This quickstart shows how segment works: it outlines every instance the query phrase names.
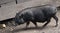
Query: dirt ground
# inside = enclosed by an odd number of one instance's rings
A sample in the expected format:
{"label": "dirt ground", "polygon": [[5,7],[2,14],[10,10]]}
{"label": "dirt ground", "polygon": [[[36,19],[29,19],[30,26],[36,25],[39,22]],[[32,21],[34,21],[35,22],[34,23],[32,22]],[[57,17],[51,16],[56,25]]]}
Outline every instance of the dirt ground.
{"label": "dirt ground", "polygon": [[44,23],[38,23],[37,22],[38,26],[36,29],[35,27],[31,22],[27,29],[26,30],[26,25],[24,24],[14,27],[16,26],[13,26],[7,27],[3,29],[0,29],[0,33],[60,33],[60,21],[59,23],[60,19],[60,11],[57,12],[57,17],[59,18],[58,25],[58,27],[54,27],[56,23],[54,19],[52,17],[51,21],[45,28],[41,29],[41,28]]}
{"label": "dirt ground", "polygon": [[[59,23],[60,19],[60,11],[57,12],[57,17],[59,18],[58,25],[58,27],[54,27],[56,23],[54,19],[52,17],[51,21],[45,28],[41,29],[42,25],[44,25],[44,23],[38,23],[37,22],[38,26],[36,29],[35,27],[31,22],[27,29],[26,28],[26,24],[24,24],[14,27],[16,26],[9,26],[11,27],[7,26],[6,28],[2,29],[0,29],[0,33],[60,33],[60,21]],[[12,3],[10,3],[14,5],[16,3],[14,2]],[[8,4],[5,4],[1,6],[6,6]],[[8,5],[9,6],[10,6],[9,2]],[[34,5],[33,2],[32,4]],[[20,2],[19,0],[18,2]],[[24,0],[22,0],[22,1],[23,1]],[[53,0],[53,1],[54,1],[55,0]],[[38,2],[37,1],[37,3],[38,3]],[[58,2],[57,3],[58,5]],[[30,3],[29,2],[29,4],[30,4]],[[3,8],[6,9],[4,11],[7,9]],[[15,11],[15,10],[14,9],[14,11]],[[4,13],[4,15],[5,15],[5,14]]]}

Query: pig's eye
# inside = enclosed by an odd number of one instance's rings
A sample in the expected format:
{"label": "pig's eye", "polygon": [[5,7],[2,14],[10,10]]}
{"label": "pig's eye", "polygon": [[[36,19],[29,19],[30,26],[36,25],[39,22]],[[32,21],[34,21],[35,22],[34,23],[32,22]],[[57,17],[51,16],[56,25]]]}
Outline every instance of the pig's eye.
{"label": "pig's eye", "polygon": [[19,18],[23,18],[23,15],[22,15],[20,16],[19,17]]}
{"label": "pig's eye", "polygon": [[19,16],[19,18],[22,18],[22,16]]}
{"label": "pig's eye", "polygon": [[23,17],[23,14],[20,16]]}

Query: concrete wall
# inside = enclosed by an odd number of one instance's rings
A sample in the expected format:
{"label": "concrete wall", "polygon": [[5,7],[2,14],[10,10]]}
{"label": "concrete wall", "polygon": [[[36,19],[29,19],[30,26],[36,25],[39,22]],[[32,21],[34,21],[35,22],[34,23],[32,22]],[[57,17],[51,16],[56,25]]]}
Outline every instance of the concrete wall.
{"label": "concrete wall", "polygon": [[0,20],[3,20],[14,17],[16,13],[25,8],[30,7],[41,5],[47,4],[51,4],[55,6],[59,6],[60,5],[60,1],[59,3],[60,0],[58,1],[48,0],[32,0],[30,1],[29,1],[21,3],[8,6],[1,7],[0,10]]}
{"label": "concrete wall", "polygon": [[[14,1],[16,0],[0,0],[0,4],[7,3],[9,3]],[[31,0],[17,0],[18,3],[21,3],[26,2]]]}
{"label": "concrete wall", "polygon": [[[14,0],[0,0],[0,5],[3,6],[8,6],[16,4],[16,1]],[[27,2],[28,1],[32,1],[30,0],[17,0],[18,4],[21,3]]]}

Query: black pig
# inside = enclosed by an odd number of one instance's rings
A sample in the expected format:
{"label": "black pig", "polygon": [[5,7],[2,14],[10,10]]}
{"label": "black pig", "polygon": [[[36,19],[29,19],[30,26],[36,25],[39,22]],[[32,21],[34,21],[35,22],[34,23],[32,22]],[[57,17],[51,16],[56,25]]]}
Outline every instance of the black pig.
{"label": "black pig", "polygon": [[55,25],[57,28],[58,24],[58,17],[56,15],[57,11],[56,7],[49,5],[41,5],[43,6],[39,6],[26,8],[22,10],[16,14],[15,19],[16,24],[18,24],[18,25],[26,23],[26,27],[29,25],[30,21],[37,27],[37,22],[41,23],[45,23],[43,22],[48,21],[42,26],[44,27],[50,22],[51,18],[54,18],[56,21],[56,25]]}

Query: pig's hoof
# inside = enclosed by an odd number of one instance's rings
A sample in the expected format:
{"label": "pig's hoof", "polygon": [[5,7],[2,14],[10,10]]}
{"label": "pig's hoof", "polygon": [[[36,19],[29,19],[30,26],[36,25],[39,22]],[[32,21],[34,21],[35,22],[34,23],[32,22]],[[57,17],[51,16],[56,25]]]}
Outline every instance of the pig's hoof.
{"label": "pig's hoof", "polygon": [[58,25],[55,25],[56,28]]}

